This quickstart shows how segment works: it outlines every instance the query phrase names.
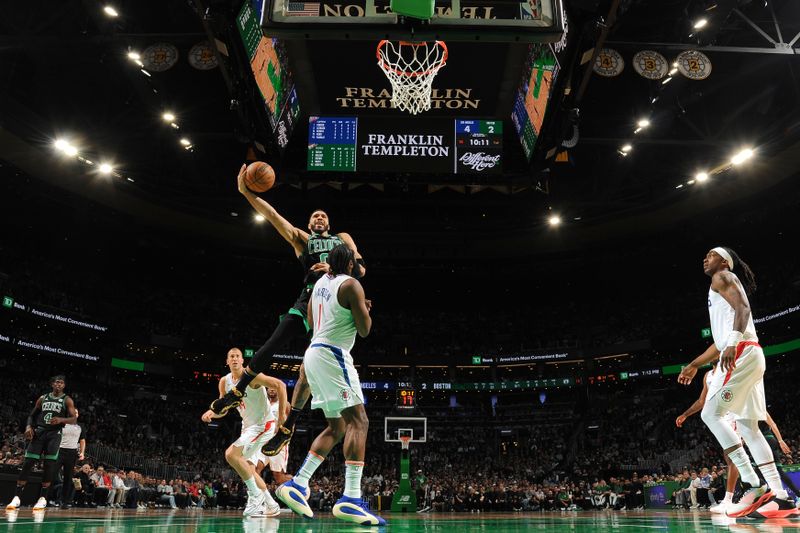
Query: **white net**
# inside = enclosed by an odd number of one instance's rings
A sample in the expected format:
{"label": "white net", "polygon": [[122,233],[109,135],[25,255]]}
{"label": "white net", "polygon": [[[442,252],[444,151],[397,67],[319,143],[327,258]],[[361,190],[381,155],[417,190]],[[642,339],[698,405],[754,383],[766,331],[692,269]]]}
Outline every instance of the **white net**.
{"label": "white net", "polygon": [[377,51],[378,65],[384,72],[391,83],[393,92],[391,102],[395,108],[414,114],[429,110],[431,105],[432,82],[438,72],[446,63],[448,55],[447,45],[442,41],[424,42],[390,41],[383,40],[378,44]]}

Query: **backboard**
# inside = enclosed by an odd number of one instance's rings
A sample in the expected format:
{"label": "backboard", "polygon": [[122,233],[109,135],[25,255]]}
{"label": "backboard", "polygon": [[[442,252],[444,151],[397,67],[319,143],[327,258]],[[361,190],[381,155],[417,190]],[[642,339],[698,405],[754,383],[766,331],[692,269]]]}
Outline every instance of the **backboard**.
{"label": "backboard", "polygon": [[289,0],[263,0],[261,23],[265,36],[311,40],[391,40],[424,41],[441,40],[452,41],[517,42],[557,42],[561,37],[565,28],[561,0],[435,0],[433,18],[424,21],[398,16],[389,9],[390,0],[325,0],[312,2]]}
{"label": "backboard", "polygon": [[410,436],[410,442],[425,443],[427,436],[427,417],[385,417],[385,427],[384,432],[385,442],[401,442],[400,436]]}

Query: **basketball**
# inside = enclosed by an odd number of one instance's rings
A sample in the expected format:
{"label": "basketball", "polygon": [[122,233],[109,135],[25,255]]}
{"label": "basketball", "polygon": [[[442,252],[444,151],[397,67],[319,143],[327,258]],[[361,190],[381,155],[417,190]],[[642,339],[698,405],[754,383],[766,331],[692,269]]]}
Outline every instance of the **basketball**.
{"label": "basketball", "polygon": [[275,180],[275,174],[273,169],[269,164],[259,161],[248,165],[244,179],[246,187],[253,192],[262,193],[267,191],[273,187]]}

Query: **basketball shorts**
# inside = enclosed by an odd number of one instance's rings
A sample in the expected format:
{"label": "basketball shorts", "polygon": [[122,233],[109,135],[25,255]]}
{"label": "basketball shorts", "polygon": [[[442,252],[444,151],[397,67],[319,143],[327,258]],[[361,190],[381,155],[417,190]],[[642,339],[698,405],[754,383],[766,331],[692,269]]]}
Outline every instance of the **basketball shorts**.
{"label": "basketball shorts", "polygon": [[36,459],[55,460],[58,458],[62,435],[60,430],[51,430],[40,428],[36,428],[34,432],[34,436],[27,448],[25,454],[25,458]]}
{"label": "basketball shorts", "polygon": [[289,452],[289,444],[286,444],[276,456],[267,457],[270,467],[271,472],[287,472]]}
{"label": "basketball shorts", "polygon": [[307,315],[308,303],[311,297],[311,293],[313,289],[313,285],[309,285],[304,287],[297,299],[288,312],[280,317],[281,321],[288,315],[296,315],[302,319],[307,333],[310,331],[310,327],[307,321]]}
{"label": "basketball shorts", "polygon": [[270,420],[263,426],[249,426],[243,429],[240,437],[233,444],[237,447],[242,447],[242,454],[248,462],[257,466],[258,461],[268,464],[267,457],[261,451],[262,446],[272,438],[276,431],[276,420]]}
{"label": "basketball shorts", "polygon": [[749,341],[739,343],[737,347],[736,364],[735,368],[728,372],[715,372],[714,376],[709,387],[707,402],[719,416],[723,416],[728,412],[734,413],[736,419],[759,420],[766,420],[766,405],[763,378],[766,366],[763,350],[757,343]]}
{"label": "basketball shorts", "polygon": [[306,375],[312,394],[311,409],[322,409],[326,418],[339,418],[342,410],[364,403],[359,377],[353,363],[353,359],[349,352],[338,347],[319,343],[314,343],[305,351],[304,362]]}

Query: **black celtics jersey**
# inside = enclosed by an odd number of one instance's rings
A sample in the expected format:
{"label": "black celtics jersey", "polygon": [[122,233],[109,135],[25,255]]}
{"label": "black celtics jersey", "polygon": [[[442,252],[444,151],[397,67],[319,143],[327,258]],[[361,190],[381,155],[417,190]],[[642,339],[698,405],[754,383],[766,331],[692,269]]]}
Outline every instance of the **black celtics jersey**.
{"label": "black celtics jersey", "polygon": [[299,258],[306,274],[305,275],[304,284],[313,286],[322,276],[322,272],[311,272],[310,270],[313,265],[317,263],[327,263],[327,257],[332,249],[345,242],[337,235],[331,235],[325,236],[313,233],[309,237],[308,242],[305,249]]}
{"label": "black celtics jersey", "polygon": [[52,425],[49,423],[52,417],[59,417],[63,418],[67,416],[66,395],[58,397],[53,396],[51,392],[41,397],[41,409],[36,419],[35,423],[37,428],[56,430],[60,430],[64,424],[56,425]]}

